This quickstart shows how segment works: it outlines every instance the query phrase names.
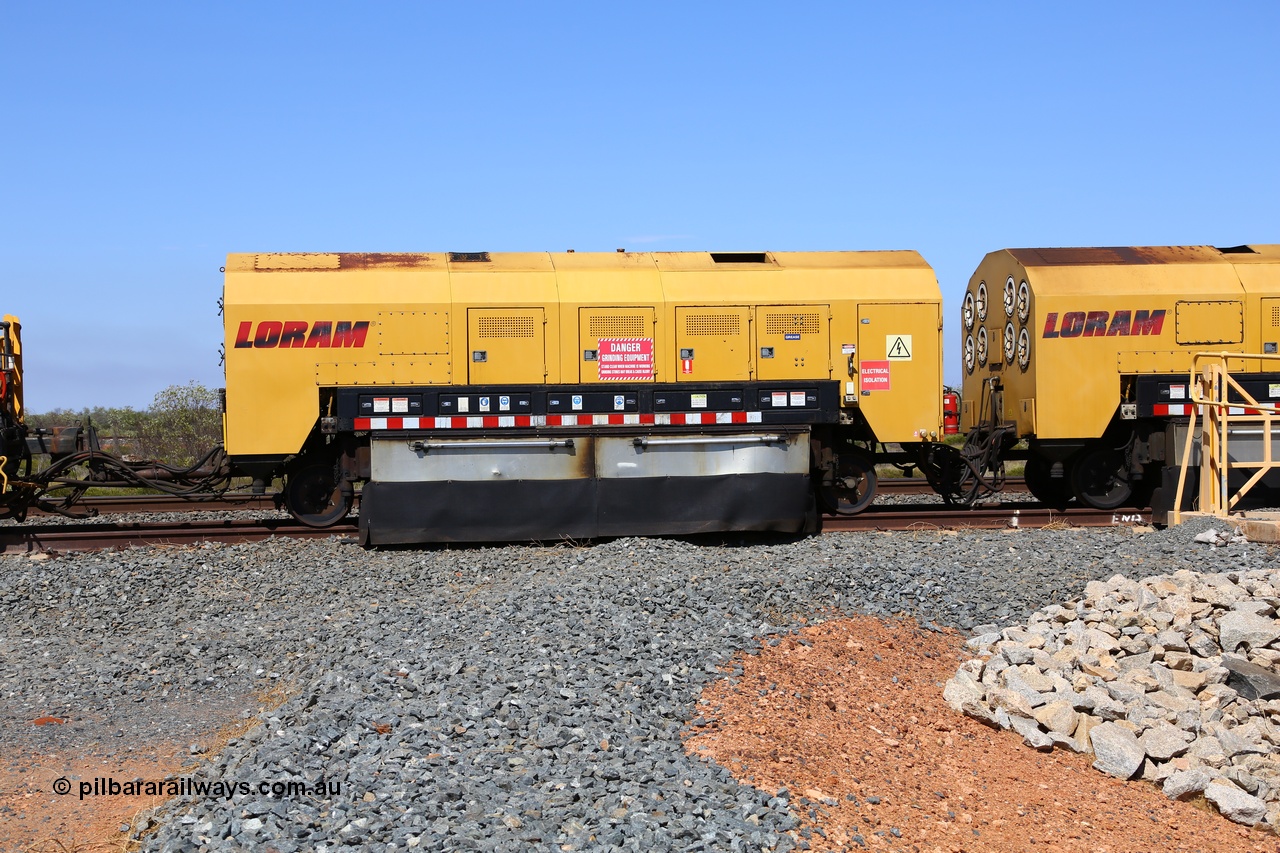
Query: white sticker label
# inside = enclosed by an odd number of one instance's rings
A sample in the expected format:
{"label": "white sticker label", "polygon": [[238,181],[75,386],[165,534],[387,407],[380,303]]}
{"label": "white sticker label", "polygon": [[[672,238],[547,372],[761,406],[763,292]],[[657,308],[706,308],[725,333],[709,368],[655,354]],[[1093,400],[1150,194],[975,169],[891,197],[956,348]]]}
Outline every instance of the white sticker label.
{"label": "white sticker label", "polygon": [[399,397],[397,398],[392,398],[392,404],[391,411],[394,413],[408,413],[408,397]]}
{"label": "white sticker label", "polygon": [[784,391],[782,392],[772,392],[771,397],[771,402],[773,407],[788,407],[788,393]]}
{"label": "white sticker label", "polygon": [[373,411],[376,413],[386,413],[390,412],[390,398],[384,397],[375,397],[373,401]]}
{"label": "white sticker label", "polygon": [[801,391],[792,391],[790,394],[790,406],[795,407],[803,407],[805,404],[805,392]]}
{"label": "white sticker label", "polygon": [[841,345],[841,350],[842,354],[847,355],[852,355],[856,354],[856,344],[846,343]]}
{"label": "white sticker label", "polygon": [[845,384],[845,395],[857,395],[857,383],[848,380]]}
{"label": "white sticker label", "polygon": [[580,411],[583,407],[583,399],[582,395],[573,395],[571,399],[571,406],[574,411]]}
{"label": "white sticker label", "polygon": [[459,397],[457,403],[457,409],[459,413],[465,413],[469,412],[469,397]]}
{"label": "white sticker label", "polygon": [[499,396],[499,410],[505,412],[510,410],[510,396]]}
{"label": "white sticker label", "polygon": [[691,408],[700,409],[705,409],[707,406],[707,394],[691,394]]}
{"label": "white sticker label", "polygon": [[614,400],[614,411],[622,411],[625,407],[625,397],[622,395],[615,395]]}
{"label": "white sticker label", "polygon": [[482,412],[490,412],[490,397],[486,396],[481,396],[479,399],[479,403],[478,410]]}
{"label": "white sticker label", "polygon": [[1186,399],[1186,385],[1172,385],[1169,389],[1169,395],[1170,399]]}
{"label": "white sticker label", "polygon": [[908,361],[912,360],[912,335],[886,335],[886,360],[903,360]]}
{"label": "white sticker label", "polygon": [[1276,398],[1280,397],[1280,384],[1269,384],[1269,398]]}

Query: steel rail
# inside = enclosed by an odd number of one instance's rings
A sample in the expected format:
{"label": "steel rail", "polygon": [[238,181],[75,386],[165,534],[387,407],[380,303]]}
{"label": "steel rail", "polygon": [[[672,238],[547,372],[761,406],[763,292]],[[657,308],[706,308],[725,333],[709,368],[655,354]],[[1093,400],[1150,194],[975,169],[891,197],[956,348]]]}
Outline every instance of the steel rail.
{"label": "steel rail", "polygon": [[[162,494],[124,495],[94,496],[82,498],[76,503],[74,511],[93,509],[100,515],[135,513],[191,513],[200,512],[267,511],[276,509],[272,495],[259,495],[227,496],[214,499],[197,500]],[[934,493],[924,478],[886,478],[878,480],[878,490],[885,495],[924,494]],[[1023,491],[1025,486],[1021,478],[1008,478],[1005,485],[1006,491]],[[53,515],[33,506],[28,515],[39,516]]]}
{"label": "steel rail", "polygon": [[[273,498],[269,495],[230,497],[198,500],[160,494],[118,495],[85,497],[76,502],[71,511],[76,513],[95,509],[99,515],[134,513],[224,512],[248,510],[275,510]],[[51,516],[57,514],[44,511],[32,506],[29,516]]]}
{"label": "steel rail", "polygon": [[1027,502],[985,506],[967,507],[928,505],[873,506],[861,514],[850,516],[824,516],[822,523],[823,532],[895,530],[1034,528],[1053,526],[1091,527],[1146,525],[1151,524],[1151,511],[1134,509],[1102,510],[1085,507],[1072,507],[1065,510],[1055,510],[1038,503]]}
{"label": "steel rail", "polygon": [[[113,523],[105,522],[0,526],[0,554],[82,551],[151,545],[185,546],[207,542],[234,543],[256,542],[277,537],[311,539],[335,536],[354,539],[359,534],[356,524],[348,522],[325,528],[310,528],[291,519],[203,520],[154,523]],[[1060,512],[1030,502],[992,507],[963,508],[928,505],[874,507],[857,516],[825,516],[822,521],[822,532],[869,531],[915,531],[954,529],[1032,528],[1051,526],[1122,526],[1150,523],[1150,512],[1126,511],[1109,512],[1078,507]]]}
{"label": "steel rail", "polygon": [[325,528],[308,527],[292,519],[259,519],[255,520],[236,520],[148,523],[79,523],[0,526],[0,554],[82,551],[123,548],[133,546],[185,546],[210,542],[231,544],[262,541],[276,537],[305,539],[358,536],[358,529],[355,523],[344,523]]}

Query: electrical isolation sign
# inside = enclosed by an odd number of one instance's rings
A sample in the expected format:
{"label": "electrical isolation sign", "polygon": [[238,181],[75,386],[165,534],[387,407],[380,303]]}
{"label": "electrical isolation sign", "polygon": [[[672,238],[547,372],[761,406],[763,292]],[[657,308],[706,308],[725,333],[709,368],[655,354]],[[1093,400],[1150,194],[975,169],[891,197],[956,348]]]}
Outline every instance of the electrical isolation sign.
{"label": "electrical isolation sign", "polygon": [[879,390],[891,391],[890,370],[890,360],[864,361],[860,363],[860,382],[862,391]]}
{"label": "electrical isolation sign", "polygon": [[599,338],[598,362],[598,380],[652,380],[654,371],[653,338]]}

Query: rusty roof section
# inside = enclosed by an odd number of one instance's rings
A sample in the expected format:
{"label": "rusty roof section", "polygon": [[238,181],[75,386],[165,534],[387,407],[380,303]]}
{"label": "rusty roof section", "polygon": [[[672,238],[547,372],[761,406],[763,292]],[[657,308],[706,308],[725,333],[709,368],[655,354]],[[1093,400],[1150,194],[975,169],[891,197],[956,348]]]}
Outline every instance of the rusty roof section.
{"label": "rusty roof section", "polygon": [[419,253],[300,253],[261,253],[245,256],[252,259],[252,269],[258,272],[290,272],[347,269],[402,268],[441,267],[442,256]]}
{"label": "rusty roof section", "polygon": [[438,266],[442,259],[440,254],[414,253],[339,253],[340,268],[345,269],[366,269],[391,267],[406,268],[429,266]]}
{"label": "rusty roof section", "polygon": [[1023,266],[1153,265],[1163,264],[1220,263],[1229,260],[1218,250],[1209,246],[1165,246],[1161,247],[1099,247],[1077,248],[1027,248],[1006,250]]}

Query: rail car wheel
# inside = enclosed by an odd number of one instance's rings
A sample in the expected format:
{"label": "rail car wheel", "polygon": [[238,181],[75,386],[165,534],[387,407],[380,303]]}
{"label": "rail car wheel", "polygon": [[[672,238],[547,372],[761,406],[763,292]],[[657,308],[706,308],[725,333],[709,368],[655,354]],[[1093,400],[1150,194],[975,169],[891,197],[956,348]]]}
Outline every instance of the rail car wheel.
{"label": "rail car wheel", "polygon": [[1028,491],[1039,501],[1049,507],[1062,510],[1071,500],[1073,496],[1069,470],[1062,477],[1054,479],[1051,475],[1052,463],[1044,458],[1033,453],[1027,459],[1024,474],[1024,478]]}
{"label": "rail car wheel", "polygon": [[313,464],[296,470],[288,475],[285,490],[286,507],[294,518],[306,525],[319,528],[331,526],[346,516],[351,508],[350,498],[342,492],[334,464]]}
{"label": "rail car wheel", "polygon": [[855,452],[841,452],[838,457],[833,479],[830,484],[820,487],[819,494],[824,507],[830,512],[841,515],[854,515],[866,509],[874,500],[877,490],[877,477],[873,460],[864,454]]}
{"label": "rail car wheel", "polygon": [[1133,494],[1124,449],[1095,444],[1087,447],[1073,465],[1070,476],[1071,484],[1075,495],[1083,504],[1097,509],[1111,510],[1128,504]]}

